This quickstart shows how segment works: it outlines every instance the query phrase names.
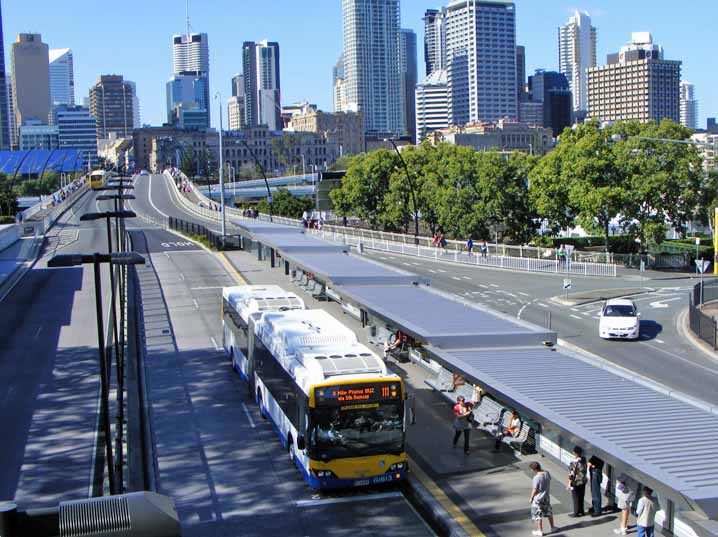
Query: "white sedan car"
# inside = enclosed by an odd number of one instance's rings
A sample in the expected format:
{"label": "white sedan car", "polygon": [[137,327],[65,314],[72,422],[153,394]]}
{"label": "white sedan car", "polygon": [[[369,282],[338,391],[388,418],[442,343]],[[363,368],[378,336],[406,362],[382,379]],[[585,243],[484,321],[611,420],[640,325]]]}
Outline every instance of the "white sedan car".
{"label": "white sedan car", "polygon": [[607,300],[604,305],[600,313],[599,330],[600,337],[606,339],[638,339],[640,335],[640,327],[639,314],[633,301],[628,299],[617,298]]}

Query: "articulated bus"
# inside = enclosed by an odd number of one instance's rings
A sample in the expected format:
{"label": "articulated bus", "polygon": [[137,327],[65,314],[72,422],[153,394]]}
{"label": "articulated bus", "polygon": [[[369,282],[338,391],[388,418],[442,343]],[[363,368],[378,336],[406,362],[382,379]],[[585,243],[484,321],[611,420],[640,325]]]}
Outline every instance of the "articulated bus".
{"label": "articulated bus", "polygon": [[[263,416],[270,420],[283,445],[311,488],[318,489],[358,487],[403,480],[408,470],[405,448],[405,390],[401,378],[387,370],[383,361],[368,348],[360,343],[354,333],[323,310],[288,309],[284,311],[255,312],[248,315],[246,327],[236,322],[242,308],[228,313],[232,300],[225,299],[225,322],[236,341],[242,341],[245,333],[247,344],[244,363],[235,368],[248,383]],[[225,339],[225,347],[236,363],[239,352]]]}
{"label": "articulated bus", "polygon": [[92,187],[100,187],[105,185],[106,173],[104,170],[96,170],[90,173],[89,180],[89,185],[92,189]]}

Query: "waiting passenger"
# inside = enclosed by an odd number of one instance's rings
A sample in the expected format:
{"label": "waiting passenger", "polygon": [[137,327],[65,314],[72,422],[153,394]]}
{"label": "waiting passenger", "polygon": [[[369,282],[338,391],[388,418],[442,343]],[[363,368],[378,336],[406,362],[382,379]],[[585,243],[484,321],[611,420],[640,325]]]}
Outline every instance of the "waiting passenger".
{"label": "waiting passenger", "polygon": [[569,471],[568,488],[571,492],[573,503],[573,513],[568,516],[575,517],[580,517],[585,515],[584,506],[584,501],[587,478],[587,464],[581,447],[575,446],[573,450],[574,458],[569,465]]}
{"label": "waiting passenger", "polygon": [[457,401],[453,409],[454,418],[453,427],[455,432],[452,445],[455,448],[462,433],[464,434],[464,453],[469,455],[470,435],[470,419],[473,415],[471,408],[466,404],[464,396],[458,396]]}
{"label": "waiting passenger", "polygon": [[534,474],[530,498],[531,508],[531,519],[536,522],[537,530],[532,531],[532,535],[539,537],[543,536],[543,518],[548,518],[551,527],[550,532],[554,533],[559,529],[555,526],[550,499],[550,489],[551,477],[549,473],[542,469],[541,465],[537,462],[530,462],[529,467]]}
{"label": "waiting passenger", "polygon": [[614,533],[620,535],[626,535],[628,530],[628,524],[629,514],[634,497],[634,493],[629,487],[627,477],[622,473],[617,480],[616,489],[617,506],[621,511],[620,527],[615,529],[614,528]]}
{"label": "waiting passenger", "polygon": [[658,505],[656,500],[653,496],[653,490],[644,486],[642,490],[642,496],[638,502],[636,509],[637,523],[637,537],[654,537],[655,532],[654,528],[656,511],[658,510]]}
{"label": "waiting passenger", "polygon": [[504,428],[502,427],[497,434],[494,449],[495,452],[499,452],[502,440],[504,438],[509,436],[516,439],[520,433],[522,425],[518,412],[512,410],[508,426]]}

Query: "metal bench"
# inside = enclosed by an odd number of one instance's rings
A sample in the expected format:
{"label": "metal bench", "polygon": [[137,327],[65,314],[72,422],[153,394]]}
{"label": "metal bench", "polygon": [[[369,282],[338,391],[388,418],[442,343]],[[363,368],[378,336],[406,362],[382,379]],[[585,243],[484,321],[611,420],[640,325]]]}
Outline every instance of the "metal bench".
{"label": "metal bench", "polygon": [[[522,424],[518,437],[506,436],[502,437],[502,442],[508,445],[522,454],[529,454],[536,453],[535,444],[535,428],[522,419]],[[501,420],[501,424],[497,432],[501,431],[509,426],[511,416],[511,412],[504,408]]]}
{"label": "metal bench", "polygon": [[494,400],[487,396],[484,396],[481,400],[480,404],[473,410],[474,414],[474,420],[478,427],[493,434],[497,432],[499,424],[502,423],[502,414],[504,414],[504,407]]}
{"label": "metal bench", "polygon": [[317,281],[313,279],[314,285],[308,289],[309,294],[315,299],[319,301],[324,300],[329,300],[326,294],[324,285]]}

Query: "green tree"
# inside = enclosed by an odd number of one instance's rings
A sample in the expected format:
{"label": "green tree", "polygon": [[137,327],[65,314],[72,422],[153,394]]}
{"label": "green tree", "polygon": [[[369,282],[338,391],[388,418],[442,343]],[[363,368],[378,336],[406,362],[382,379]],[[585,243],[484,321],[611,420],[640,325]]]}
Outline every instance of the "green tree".
{"label": "green tree", "polygon": [[256,164],[252,163],[246,163],[241,165],[237,172],[237,176],[239,180],[246,179],[246,180],[257,179],[261,179],[262,177],[261,173]]}
{"label": "green tree", "polygon": [[350,155],[343,155],[336,160],[329,168],[330,171],[334,171],[347,170],[351,164],[352,158],[354,158]]}
{"label": "green tree", "polygon": [[6,175],[0,173],[0,214],[12,216],[17,212],[17,196],[11,187],[10,181]]}
{"label": "green tree", "polygon": [[329,192],[336,212],[340,215],[357,216],[373,227],[380,227],[385,221],[385,196],[389,190],[391,177],[398,163],[398,157],[384,148],[373,152],[355,157],[352,161],[342,182],[342,186]]}
{"label": "green tree", "polygon": [[[272,214],[292,218],[301,218],[304,211],[311,211],[313,207],[313,202],[311,198],[302,198],[294,196],[286,189],[280,187],[273,195]],[[269,204],[265,198],[258,203],[258,211],[265,213],[269,213]]]}
{"label": "green tree", "polygon": [[300,146],[300,136],[295,134],[284,134],[281,136],[272,138],[272,150],[280,165],[286,170],[296,165],[301,164],[302,160],[299,150]]}
{"label": "green tree", "polygon": [[632,123],[620,126],[625,133],[626,141],[616,145],[616,160],[626,181],[627,198],[623,210],[623,224],[641,243],[644,249],[648,244],[661,242],[669,225],[680,232],[684,232],[686,223],[696,215],[696,209],[700,204],[701,177],[702,173],[700,156],[696,147],[685,144],[646,140],[642,138],[677,140],[687,140],[693,132],[669,120],[664,120],[658,125],[652,122],[643,124]]}

